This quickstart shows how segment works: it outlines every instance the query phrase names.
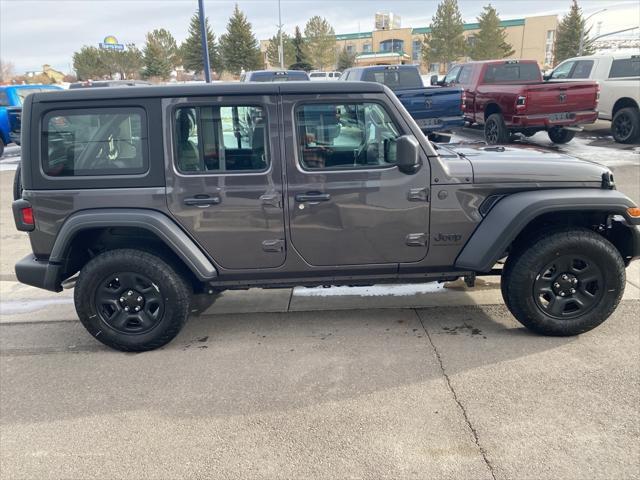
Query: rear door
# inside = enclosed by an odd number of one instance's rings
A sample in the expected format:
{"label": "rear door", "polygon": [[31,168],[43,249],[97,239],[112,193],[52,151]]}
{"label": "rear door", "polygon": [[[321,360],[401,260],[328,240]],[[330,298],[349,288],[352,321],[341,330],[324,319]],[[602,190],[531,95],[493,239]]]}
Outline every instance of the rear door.
{"label": "rear door", "polygon": [[169,209],[178,221],[221,267],[228,269],[244,269],[278,267],[284,263],[286,251],[284,229],[282,177],[276,97],[264,96],[231,96],[210,98],[165,100],[166,135],[170,140],[166,150],[170,151],[167,172],[167,198]]}
{"label": "rear door", "polygon": [[425,257],[428,247],[429,203],[429,165],[426,157],[422,157],[422,167],[414,174],[401,173],[395,165],[396,157],[395,142],[399,136],[410,131],[405,121],[383,95],[302,96],[284,95],[283,102],[285,131],[294,133],[287,136],[286,151],[287,197],[292,247],[310,264],[316,266],[385,264],[394,269],[393,264],[418,261]]}

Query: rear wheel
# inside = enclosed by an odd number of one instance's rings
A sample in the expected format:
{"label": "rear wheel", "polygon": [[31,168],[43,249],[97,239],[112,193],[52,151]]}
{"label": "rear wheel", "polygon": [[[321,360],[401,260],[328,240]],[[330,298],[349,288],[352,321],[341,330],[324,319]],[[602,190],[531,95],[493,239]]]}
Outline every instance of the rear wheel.
{"label": "rear wheel", "polygon": [[577,335],[589,331],[604,322],[616,308],[624,292],[625,280],[625,268],[623,260],[617,249],[605,238],[590,230],[577,228],[549,231],[516,247],[507,259],[501,281],[502,294],[507,306],[518,321],[531,330],[544,335],[563,336]]}
{"label": "rear wheel", "polygon": [[510,135],[503,118],[499,112],[491,115],[486,119],[484,129],[485,140],[489,145],[500,144],[504,144],[509,143]]}
{"label": "rear wheel", "polygon": [[640,112],[638,108],[628,107],[630,108],[623,108],[616,112],[613,118],[611,128],[612,134],[616,142],[621,143],[634,143],[640,139]]}
{"label": "rear wheel", "polygon": [[74,299],[77,313],[83,325],[97,340],[115,349],[125,351],[147,351],[163,346],[177,335],[187,320],[191,295],[190,289],[182,276],[160,257],[138,250],[120,249],[106,252],[95,257],[82,268],[75,288]]}
{"label": "rear wheel", "polygon": [[575,135],[575,131],[568,130],[561,127],[554,127],[550,129],[547,132],[550,139],[553,143],[562,144],[567,143],[573,139]]}

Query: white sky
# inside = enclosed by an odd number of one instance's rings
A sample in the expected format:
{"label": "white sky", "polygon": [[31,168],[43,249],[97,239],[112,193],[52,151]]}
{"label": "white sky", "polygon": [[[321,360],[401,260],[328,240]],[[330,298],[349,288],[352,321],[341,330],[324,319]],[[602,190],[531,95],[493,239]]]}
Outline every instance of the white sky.
{"label": "white sky", "polygon": [[[120,43],[135,43],[141,47],[146,33],[155,28],[168,28],[179,43],[186,37],[189,19],[197,8],[197,0],[0,0],[0,59],[14,63],[17,74],[27,70],[39,70],[45,62],[64,72],[71,71],[72,53],[83,45],[97,45],[106,35],[115,35]],[[303,27],[307,19],[314,15],[324,16],[334,27],[337,33],[344,33],[373,30],[374,12],[379,11],[391,11],[402,16],[402,27],[415,27],[428,26],[439,0],[282,0],[282,19],[286,31],[292,32],[296,24]],[[602,33],[640,25],[640,0],[580,0],[585,16],[606,7],[606,12],[598,13],[589,21],[594,25],[600,20]],[[492,4],[496,7],[502,19],[551,14],[564,14],[570,6],[570,0],[493,0]],[[258,39],[268,38],[276,32],[278,20],[277,0],[238,0],[237,2],[252,24]],[[206,13],[217,37],[224,31],[235,2],[227,0],[205,0]],[[471,23],[488,2],[484,0],[458,0],[464,20]],[[636,30],[630,34],[636,38],[640,31]]]}

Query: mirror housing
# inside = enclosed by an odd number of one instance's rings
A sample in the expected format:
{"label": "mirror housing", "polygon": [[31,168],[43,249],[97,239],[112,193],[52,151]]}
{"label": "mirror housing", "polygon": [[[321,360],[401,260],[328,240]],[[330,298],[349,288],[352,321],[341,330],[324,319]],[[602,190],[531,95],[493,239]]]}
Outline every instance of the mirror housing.
{"label": "mirror housing", "polygon": [[543,75],[543,80],[545,81],[549,81],[552,77],[552,73],[550,74]]}
{"label": "mirror housing", "polygon": [[396,141],[396,150],[397,166],[400,171],[406,174],[413,174],[417,172],[421,166],[419,155],[420,146],[418,140],[412,135],[402,135]]}
{"label": "mirror housing", "polygon": [[430,78],[430,84],[431,86],[435,86],[439,85],[438,76],[439,75],[432,75]]}

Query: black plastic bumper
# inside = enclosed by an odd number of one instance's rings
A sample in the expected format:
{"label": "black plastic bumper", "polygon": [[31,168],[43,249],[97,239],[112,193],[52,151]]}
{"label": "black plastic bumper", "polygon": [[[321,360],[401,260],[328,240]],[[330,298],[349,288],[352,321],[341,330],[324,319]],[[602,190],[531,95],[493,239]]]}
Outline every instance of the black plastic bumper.
{"label": "black plastic bumper", "polygon": [[51,291],[58,292],[62,291],[60,279],[61,269],[61,265],[54,264],[50,263],[46,260],[39,260],[31,253],[16,263],[15,268],[16,274],[18,281],[24,284]]}

